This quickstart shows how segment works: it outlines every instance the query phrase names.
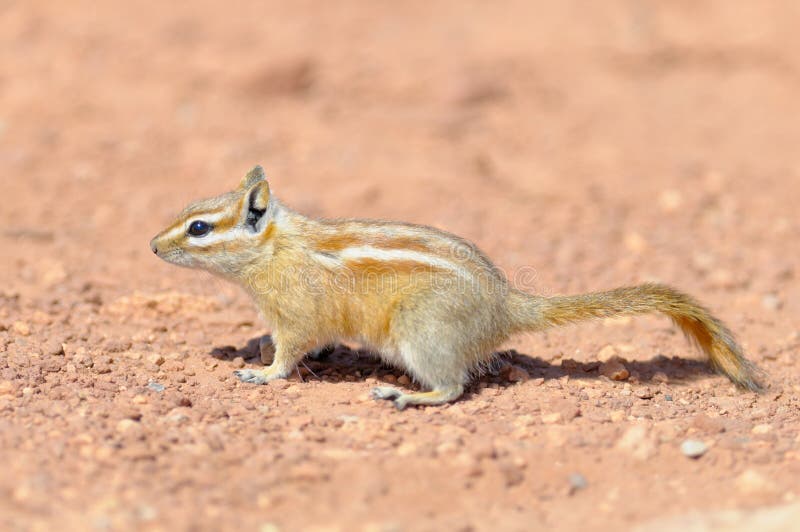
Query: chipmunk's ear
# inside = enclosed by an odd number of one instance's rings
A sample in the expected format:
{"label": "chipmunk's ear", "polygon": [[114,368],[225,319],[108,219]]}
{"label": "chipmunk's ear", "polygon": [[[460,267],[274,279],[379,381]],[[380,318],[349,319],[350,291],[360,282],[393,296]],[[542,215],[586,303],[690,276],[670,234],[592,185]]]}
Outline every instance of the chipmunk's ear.
{"label": "chipmunk's ear", "polygon": [[257,165],[245,175],[240,184],[240,189],[248,189],[260,181],[264,181],[266,178],[263,168],[259,165]]}
{"label": "chipmunk's ear", "polygon": [[257,232],[263,229],[270,200],[270,192],[268,183],[263,179],[258,181],[246,192],[244,208],[245,225]]}

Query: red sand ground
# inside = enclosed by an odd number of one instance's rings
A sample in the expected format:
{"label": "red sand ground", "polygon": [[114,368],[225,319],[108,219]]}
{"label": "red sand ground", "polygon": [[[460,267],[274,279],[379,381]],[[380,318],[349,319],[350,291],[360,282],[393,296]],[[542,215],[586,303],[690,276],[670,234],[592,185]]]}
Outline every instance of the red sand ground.
{"label": "red sand ground", "polygon": [[[96,2],[0,1],[0,167],[2,171],[0,258],[0,527],[7,529],[465,530],[666,528],[726,520],[798,518],[800,462],[798,232],[800,108],[800,9],[796,2],[598,2],[271,2]],[[518,282],[537,294],[570,293],[650,280],[668,282],[698,296],[736,331],[749,354],[770,376],[766,394],[743,393],[709,372],[666,320],[608,321],[516,339],[505,369],[476,383],[456,405],[399,412],[367,398],[371,386],[404,377],[343,348],[287,381],[257,388],[234,380],[233,369],[259,366],[254,341],[268,331],[243,293],[207,275],[171,267],[152,256],[147,241],[190,200],[228,190],[256,162],[266,166],[275,193],[308,215],[388,218],[435,225],[474,240]],[[629,381],[615,382],[601,376],[596,362],[616,354],[627,362]],[[709,449],[699,460],[683,456],[679,446],[686,439],[701,440]],[[733,508],[745,513],[694,516]],[[751,508],[786,506],[750,516]]]}

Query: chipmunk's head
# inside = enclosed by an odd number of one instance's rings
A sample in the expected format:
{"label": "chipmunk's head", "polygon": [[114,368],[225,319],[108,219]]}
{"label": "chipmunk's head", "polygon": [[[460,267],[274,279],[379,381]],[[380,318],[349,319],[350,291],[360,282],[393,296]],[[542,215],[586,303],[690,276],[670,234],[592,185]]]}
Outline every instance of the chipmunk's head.
{"label": "chipmunk's head", "polygon": [[181,266],[204,269],[211,272],[228,276],[236,276],[263,252],[274,231],[273,216],[276,202],[272,199],[263,169],[257,166],[242,179],[237,189],[214,198],[194,202],[184,209],[175,221],[151,240],[151,250],[165,261]]}

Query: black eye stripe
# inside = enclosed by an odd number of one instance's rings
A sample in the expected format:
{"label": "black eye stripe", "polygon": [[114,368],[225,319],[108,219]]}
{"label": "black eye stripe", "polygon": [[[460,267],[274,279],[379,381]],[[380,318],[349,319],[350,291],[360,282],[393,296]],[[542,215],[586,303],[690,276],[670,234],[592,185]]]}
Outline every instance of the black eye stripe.
{"label": "black eye stripe", "polygon": [[196,220],[191,223],[188,229],[187,233],[192,236],[197,237],[201,237],[206,235],[212,230],[212,226],[208,223],[201,220]]}

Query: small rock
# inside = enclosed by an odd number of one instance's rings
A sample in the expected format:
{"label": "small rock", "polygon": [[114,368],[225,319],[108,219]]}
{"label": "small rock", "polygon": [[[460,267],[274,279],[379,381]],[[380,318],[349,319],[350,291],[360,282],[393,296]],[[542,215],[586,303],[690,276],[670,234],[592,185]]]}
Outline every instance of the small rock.
{"label": "small rock", "polygon": [[161,354],[155,353],[151,353],[153,354],[148,355],[147,360],[149,363],[154,364],[158,366],[160,366],[165,363],[165,359]]}
{"label": "small rock", "polygon": [[641,388],[637,388],[634,392],[635,396],[641,399],[652,399],[654,395],[652,391],[649,387],[643,387]]}
{"label": "small rock", "polygon": [[704,455],[708,450],[706,444],[701,441],[697,440],[687,439],[681,443],[680,449],[683,454],[688,457],[696,459]]}
{"label": "small rock", "polygon": [[243,357],[239,356],[238,356],[233,359],[232,364],[235,368],[243,368],[245,365],[245,361]]}
{"label": "small rock", "polygon": [[446,455],[454,453],[459,450],[460,446],[457,441],[447,441],[440,444],[436,447],[436,451],[437,455]]}
{"label": "small rock", "polygon": [[625,419],[627,413],[623,410],[614,410],[616,411],[612,411],[609,415],[609,419],[613,422],[619,422]]}
{"label": "small rock", "polygon": [[417,453],[418,448],[417,445],[411,442],[404,442],[397,447],[396,451],[397,455],[403,457],[412,455]]}
{"label": "small rock", "polygon": [[128,351],[132,345],[130,341],[121,339],[108,339],[104,344],[104,351],[111,353],[116,353]]}
{"label": "small rock", "polygon": [[751,430],[751,434],[762,435],[771,432],[773,428],[771,424],[759,424],[754,426]]}
{"label": "small rock", "polygon": [[32,333],[30,327],[26,322],[20,321],[15,321],[12,325],[12,331],[17,334],[21,336],[28,336]]}
{"label": "small rock", "polygon": [[312,58],[300,57],[265,65],[260,69],[254,69],[254,74],[244,81],[242,85],[245,93],[254,97],[261,97],[301,95],[309,91],[314,84],[318,75],[317,67]]}
{"label": "small rock", "polygon": [[411,382],[410,378],[406,375],[404,374],[397,378],[397,384],[406,386],[410,384]]}
{"label": "small rock", "polygon": [[559,423],[563,420],[563,416],[561,412],[554,412],[550,413],[544,414],[541,417],[543,423],[548,424],[552,424]]}
{"label": "small rock", "polygon": [[78,365],[83,367],[90,368],[94,366],[94,361],[91,356],[87,354],[84,349],[83,351],[79,350],[72,359]]}
{"label": "small rock", "polygon": [[139,421],[142,417],[142,413],[137,409],[133,407],[128,407],[126,408],[122,408],[121,411],[123,418],[132,419],[130,420]]}
{"label": "small rock", "polygon": [[59,356],[64,355],[64,350],[62,342],[58,340],[51,339],[44,342],[41,346],[42,351],[44,356]]}
{"label": "small rock", "polygon": [[586,478],[582,474],[578,473],[573,473],[568,476],[569,488],[569,493],[572,494],[589,486]]}
{"label": "small rock", "polygon": [[10,381],[2,381],[0,384],[0,396],[5,395],[13,395],[15,391],[14,383]]}
{"label": "small rock", "polygon": [[132,419],[128,418],[124,418],[118,422],[116,426],[116,430],[121,433],[127,432],[138,425],[138,422]]}
{"label": "small rock", "polygon": [[615,381],[625,381],[630,375],[629,371],[618,357],[614,357],[600,365],[599,373]]}
{"label": "small rock", "polygon": [[149,381],[146,387],[153,391],[159,393],[164,391],[165,390],[165,386],[159,383],[154,381]]}
{"label": "small rock", "polygon": [[762,306],[766,309],[772,311],[776,311],[782,309],[783,303],[777,295],[773,294],[766,294],[762,299]]}

